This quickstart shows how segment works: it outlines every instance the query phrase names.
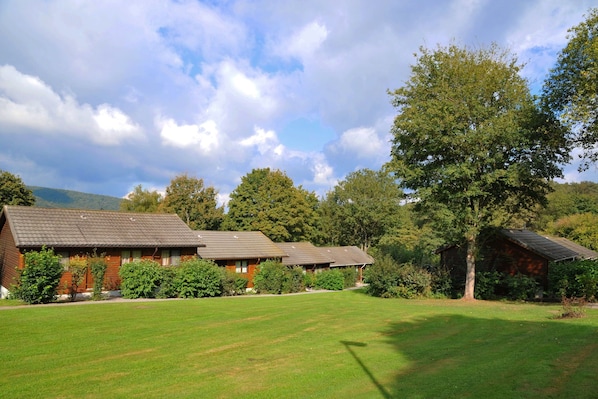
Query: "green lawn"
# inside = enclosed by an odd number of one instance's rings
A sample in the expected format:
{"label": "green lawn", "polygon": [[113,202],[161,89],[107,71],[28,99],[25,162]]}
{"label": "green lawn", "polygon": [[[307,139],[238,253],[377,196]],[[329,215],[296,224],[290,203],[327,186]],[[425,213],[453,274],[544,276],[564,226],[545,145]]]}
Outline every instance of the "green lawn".
{"label": "green lawn", "polygon": [[348,291],[275,297],[257,296],[205,299],[70,305],[13,307],[0,311],[0,397],[14,398],[303,398],[595,398],[598,394],[598,310],[589,309],[585,318],[561,320],[554,318],[560,305],[514,304],[482,301],[471,303],[455,300],[400,300],[371,298],[358,291]]}

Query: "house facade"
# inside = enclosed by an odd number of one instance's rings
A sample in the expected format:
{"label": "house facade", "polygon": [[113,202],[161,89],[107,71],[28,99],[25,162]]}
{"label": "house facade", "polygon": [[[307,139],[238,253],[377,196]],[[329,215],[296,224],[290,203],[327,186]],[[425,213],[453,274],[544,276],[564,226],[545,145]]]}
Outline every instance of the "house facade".
{"label": "house facade", "polygon": [[[28,251],[36,251],[44,247],[53,249],[56,254],[60,256],[66,270],[69,260],[76,256],[86,257],[93,253],[104,256],[108,266],[105,277],[104,284],[107,289],[117,288],[120,283],[118,272],[123,264],[140,259],[149,259],[157,261],[164,265],[175,265],[185,258],[197,256],[197,250],[202,244],[196,232],[192,230],[175,214],[158,214],[84,210],[39,208],[35,207],[5,206],[0,214],[0,295],[6,297],[12,285],[16,284],[20,269],[24,269],[24,254]],[[89,272],[79,290],[84,291],[93,287],[92,277]],[[64,287],[70,283],[70,273],[64,272],[59,288]]]}
{"label": "house facade", "polygon": [[248,288],[253,287],[253,277],[259,264],[264,261],[269,260],[281,261],[288,255],[260,231],[203,231],[196,231],[202,245],[198,250],[198,255],[202,258],[215,261],[217,265],[224,267],[230,271],[241,275],[249,280]]}
{"label": "house facade", "polygon": [[[520,273],[537,279],[545,288],[547,284],[548,270],[550,262],[563,262],[581,259],[598,259],[598,253],[590,250],[561,237],[543,236],[531,231],[523,229],[502,229],[495,234],[484,238],[480,247],[480,253],[478,265],[478,270],[497,271],[514,275]],[[453,245],[438,250],[441,256],[441,264],[449,270],[458,272],[465,270],[465,253],[464,248]]]}

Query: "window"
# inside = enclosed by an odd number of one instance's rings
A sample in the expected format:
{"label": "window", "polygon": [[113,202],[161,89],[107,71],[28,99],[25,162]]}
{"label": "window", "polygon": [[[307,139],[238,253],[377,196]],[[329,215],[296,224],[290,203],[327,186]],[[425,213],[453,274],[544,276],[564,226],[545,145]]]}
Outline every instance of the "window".
{"label": "window", "polygon": [[70,261],[70,256],[69,252],[61,251],[63,252],[56,252],[56,256],[60,256],[60,262],[63,267],[64,270],[67,271],[69,267]]}
{"label": "window", "polygon": [[236,273],[247,273],[248,271],[248,261],[246,260],[242,260],[240,261],[236,261],[235,263],[236,269]]}
{"label": "window", "polygon": [[142,251],[140,250],[123,250],[121,253],[121,265],[128,263],[132,261],[137,261],[141,260]]}
{"label": "window", "polygon": [[181,256],[180,252],[182,252],[178,249],[166,249],[162,250],[162,258],[161,256],[163,266],[167,266],[171,265],[173,266],[178,265],[180,264]]}

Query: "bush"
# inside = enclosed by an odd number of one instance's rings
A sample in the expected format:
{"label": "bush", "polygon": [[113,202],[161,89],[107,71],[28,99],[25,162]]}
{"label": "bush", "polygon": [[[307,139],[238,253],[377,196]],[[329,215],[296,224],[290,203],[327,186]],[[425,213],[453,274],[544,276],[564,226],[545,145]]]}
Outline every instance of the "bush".
{"label": "bush", "polygon": [[177,275],[174,284],[178,292],[178,297],[189,298],[213,297],[221,295],[222,291],[222,275],[220,270],[216,264],[210,260],[196,258],[188,260],[182,262],[177,271]]}
{"label": "bush", "polygon": [[284,275],[282,291],[284,293],[293,293],[300,292],[304,290],[304,282],[303,269],[300,267],[294,267],[291,269],[285,267],[285,275]]}
{"label": "bush", "polygon": [[496,271],[476,272],[475,291],[475,298],[485,300],[492,300],[500,298],[504,298],[512,300],[526,300],[533,299],[537,293],[539,288],[539,284],[535,278],[521,274],[511,275],[507,273],[503,273]]}
{"label": "bush", "polygon": [[316,274],[313,272],[308,272],[303,275],[303,284],[305,288],[314,288],[316,284]]}
{"label": "bush", "polygon": [[414,298],[424,296],[429,296],[431,292],[432,276],[429,272],[421,268],[410,263],[407,263],[400,266],[398,270],[397,289],[397,296],[403,298]]}
{"label": "bush", "polygon": [[151,298],[155,297],[162,279],[162,268],[157,262],[150,260],[141,260],[124,264],[120,269],[119,274],[121,281],[121,293],[124,298],[134,299],[137,298]]}
{"label": "bush", "polygon": [[67,270],[71,275],[71,282],[69,287],[68,285],[68,292],[70,300],[75,302],[78,291],[79,286],[83,281],[86,275],[88,266],[86,258],[82,258],[77,255],[72,259],[69,260],[69,264]]}
{"label": "bush", "polygon": [[287,268],[282,263],[271,260],[268,260],[263,262],[259,265],[253,278],[254,282],[254,289],[259,293],[281,294],[283,289],[283,285]]}
{"label": "bush", "polygon": [[396,297],[396,293],[395,289],[397,285],[399,270],[399,266],[390,255],[386,255],[376,260],[374,264],[366,268],[364,275],[364,280],[368,285],[365,291],[370,295],[378,297]]}
{"label": "bush", "polygon": [[222,277],[222,287],[223,289],[222,294],[226,296],[245,295],[249,279],[234,272],[225,269],[221,269]]}
{"label": "bush", "polygon": [[321,272],[316,275],[316,287],[323,289],[330,290],[343,290],[344,284],[344,277],[342,272],[338,270],[335,269],[331,270],[326,270]]}
{"label": "bush", "polygon": [[159,286],[156,292],[156,298],[173,298],[178,296],[178,290],[176,286],[175,281],[177,277],[177,267],[161,267],[161,278]]}
{"label": "bush", "polygon": [[356,267],[348,267],[342,269],[343,278],[344,282],[343,281],[344,288],[348,288],[356,286],[358,274],[356,269],[354,268]]}
{"label": "bush", "polygon": [[54,250],[43,247],[40,251],[29,251],[24,254],[25,262],[25,268],[21,270],[16,287],[13,288],[13,296],[30,304],[48,303],[56,299],[58,288],[63,271],[63,267],[60,261],[60,257],[54,254]]}
{"label": "bush", "polygon": [[563,297],[572,298],[574,297],[579,298],[583,297],[592,300],[596,299],[598,279],[598,261],[592,260],[581,260],[579,261],[552,263],[549,265],[548,276],[548,295],[554,298],[559,298]]}
{"label": "bush", "polygon": [[502,283],[506,290],[506,297],[511,300],[529,300],[534,299],[539,289],[539,284],[535,278],[521,274],[512,275],[508,274],[503,275]]}
{"label": "bush", "polygon": [[102,298],[102,293],[104,278],[107,268],[107,263],[105,257],[105,252],[98,256],[95,249],[89,257],[88,261],[93,280],[93,287],[92,300],[98,300]]}
{"label": "bush", "polygon": [[497,271],[484,271],[480,272],[476,272],[475,279],[474,295],[476,299],[489,300],[497,299],[497,295],[496,291],[499,286],[501,282],[501,273]]}

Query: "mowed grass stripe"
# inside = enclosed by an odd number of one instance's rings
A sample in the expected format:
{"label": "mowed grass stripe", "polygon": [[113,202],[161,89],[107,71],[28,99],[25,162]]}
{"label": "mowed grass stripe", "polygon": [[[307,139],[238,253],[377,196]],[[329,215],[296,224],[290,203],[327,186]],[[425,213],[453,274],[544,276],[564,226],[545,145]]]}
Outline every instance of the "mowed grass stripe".
{"label": "mowed grass stripe", "polygon": [[392,300],[369,297],[357,291],[273,297],[261,296],[167,301],[106,303],[77,306],[26,307],[0,311],[2,368],[0,379],[3,397],[52,398],[151,398],[174,397],[247,398],[370,398],[389,397],[412,398],[594,398],[598,389],[598,380],[594,375],[598,362],[598,310],[589,310],[584,319],[560,320],[553,318],[561,306],[442,300]]}

